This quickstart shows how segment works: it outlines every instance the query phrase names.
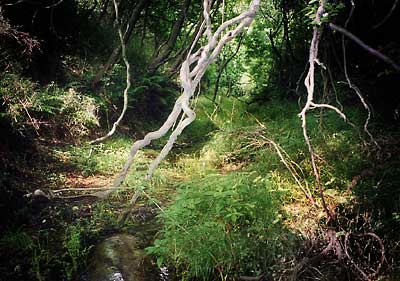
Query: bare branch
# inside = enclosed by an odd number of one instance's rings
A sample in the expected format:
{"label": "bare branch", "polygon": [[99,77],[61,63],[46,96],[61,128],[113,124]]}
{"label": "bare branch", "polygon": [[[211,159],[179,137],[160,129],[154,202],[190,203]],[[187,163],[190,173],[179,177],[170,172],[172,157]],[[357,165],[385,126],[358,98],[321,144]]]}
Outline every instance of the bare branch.
{"label": "bare branch", "polygon": [[183,0],[182,6],[179,17],[174,24],[172,28],[171,33],[167,41],[163,47],[159,51],[158,56],[157,54],[149,65],[148,69],[150,73],[154,73],[160,66],[170,59],[170,55],[177,40],[177,39],[181,32],[181,30],[186,19],[191,0]]}
{"label": "bare branch", "polygon": [[300,181],[294,168],[291,164],[287,161],[282,153],[282,151],[286,154],[287,154],[279,145],[272,140],[262,136],[262,138],[263,138],[271,144],[272,144],[282,162],[288,170],[294,179],[295,181],[306,197],[310,202],[313,205],[317,204],[316,203],[310,191],[305,187],[303,185]]}
{"label": "bare branch", "polygon": [[84,188],[66,188],[62,189],[52,190],[52,193],[55,194],[66,192],[73,192],[90,191],[103,191],[105,190],[116,189],[112,187],[86,187]]}
{"label": "bare branch", "polygon": [[118,26],[118,33],[122,50],[122,57],[126,67],[126,86],[123,93],[123,108],[121,113],[119,117],[114,123],[111,130],[105,135],[90,142],[90,144],[94,144],[102,142],[112,136],[115,132],[118,125],[119,125],[123,118],[126,112],[128,105],[128,92],[131,86],[130,66],[129,62],[127,58],[126,50],[126,46],[122,32],[119,22],[118,4],[117,4],[116,0],[113,0],[113,2],[115,10],[116,21]]}
{"label": "bare branch", "polygon": [[208,41],[210,41],[212,37],[212,30],[210,14],[211,4],[211,0],[204,0],[203,3],[203,15],[206,25],[206,31],[205,31]]}
{"label": "bare branch", "polygon": [[[7,6],[12,6],[17,5],[23,3],[27,3],[31,5],[38,5],[38,3],[34,1],[26,0],[20,0],[14,3],[9,3],[4,5]],[[45,6],[40,7],[40,8],[47,9],[53,8],[57,6],[63,2],[65,0],[60,0],[52,4]]]}
{"label": "bare branch", "polygon": [[373,26],[373,29],[376,29],[385,23],[390,17],[392,15],[398,4],[399,0],[395,0],[390,11],[389,12],[382,21],[377,24]]}
{"label": "bare branch", "polygon": [[341,33],[356,43],[364,49],[373,55],[379,58],[392,66],[395,70],[400,72],[400,65],[397,64],[391,59],[377,50],[364,43],[363,41],[347,30],[346,29],[336,25],[332,23],[329,23],[329,27]]}
{"label": "bare branch", "polygon": [[[378,276],[380,270],[384,262],[385,258],[385,250],[384,245],[380,237],[375,234],[370,232],[368,233],[355,234],[355,233],[348,232],[345,236],[344,243],[344,251],[347,257],[353,266],[358,270],[362,277],[366,280],[371,280],[375,277]],[[380,252],[381,254],[379,263],[374,273],[367,275],[355,262],[350,255],[348,251],[349,245],[349,237],[352,235],[358,237],[364,237],[369,236],[373,238],[378,241],[380,248]]]}
{"label": "bare branch", "polygon": [[310,47],[309,56],[309,70],[304,82],[307,89],[307,101],[299,115],[302,121],[303,134],[310,153],[311,161],[312,166],[314,175],[316,179],[316,183],[319,189],[319,193],[322,203],[323,208],[326,213],[329,220],[334,220],[334,217],[328,209],[325,201],[323,188],[321,183],[320,176],[317,166],[316,162],[316,158],[314,150],[307,132],[307,123],[306,118],[307,112],[316,104],[313,102],[314,96],[314,81],[315,63],[317,60],[319,43],[322,31],[318,28],[321,22],[322,13],[323,15],[325,8],[325,0],[320,0],[320,4],[318,8],[316,13],[315,20],[316,24],[313,29],[313,35]]}
{"label": "bare branch", "polygon": [[[343,56],[343,64],[345,77],[348,84],[350,88],[354,90],[368,114],[364,124],[364,129],[365,133],[369,136],[371,140],[375,145],[376,147],[380,148],[379,144],[376,141],[373,136],[370,132],[368,128],[370,119],[371,119],[371,109],[370,107],[365,100],[359,88],[353,83],[352,82],[348,74],[347,65],[346,47],[345,46],[344,34],[342,34],[342,43],[341,41]],[[352,7],[350,11],[349,15],[345,23],[345,28],[347,28],[347,26],[352,16],[354,11],[355,5],[353,0],[351,0]]]}
{"label": "bare branch", "polygon": [[327,104],[317,104],[313,102],[311,102],[310,107],[311,110],[313,107],[318,108],[327,108],[335,111],[343,120],[347,122],[348,121],[346,115],[340,110],[334,106]]}
{"label": "bare branch", "polygon": [[[169,139],[156,159],[151,164],[147,174],[146,179],[150,179],[154,171],[171,149],[177,137],[181,134],[185,127],[189,125],[195,118],[195,114],[190,107],[189,103],[206,69],[219,53],[224,45],[234,38],[245,27],[249,26],[253,20],[260,4],[260,0],[253,0],[250,4],[249,9],[236,17],[223,23],[211,37],[208,41],[206,45],[193,52],[194,45],[203,33],[203,28],[200,29],[191,49],[181,67],[180,74],[180,80],[183,92],[176,102],[172,111],[163,125],[156,131],[148,133],[142,140],[136,141],[132,147],[129,157],[122,171],[113,183],[114,188],[120,186],[125,179],[131,165],[138,150],[148,145],[153,140],[158,139],[165,135],[172,127],[175,124],[181,113],[183,113],[183,119],[172,132]],[[217,40],[222,31],[235,23],[239,24],[234,30],[227,33],[219,40]],[[209,14],[207,3],[204,7],[204,13]],[[191,72],[190,69],[192,64],[196,65]]]}

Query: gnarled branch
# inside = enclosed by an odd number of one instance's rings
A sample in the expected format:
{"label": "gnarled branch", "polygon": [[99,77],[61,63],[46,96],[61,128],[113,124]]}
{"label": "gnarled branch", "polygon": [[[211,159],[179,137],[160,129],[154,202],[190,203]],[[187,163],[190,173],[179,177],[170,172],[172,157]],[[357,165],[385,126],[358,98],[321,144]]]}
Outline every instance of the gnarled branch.
{"label": "gnarled branch", "polygon": [[[182,114],[183,118],[172,132],[169,139],[156,159],[150,165],[146,178],[150,179],[154,171],[172,148],[175,141],[182,132],[195,118],[195,113],[190,107],[189,103],[207,68],[215,59],[221,51],[223,46],[239,34],[244,28],[249,26],[254,19],[260,4],[260,0],[253,0],[250,4],[248,9],[236,17],[224,22],[213,34],[210,28],[210,23],[206,24],[207,43],[203,46],[194,51],[194,47],[198,40],[204,33],[204,25],[199,31],[188,54],[186,59],[182,64],[180,72],[180,82],[183,89],[183,92],[176,102],[172,111],[163,125],[158,130],[149,133],[141,140],[136,141],[133,145],[128,159],[121,172],[114,181],[113,186],[116,187],[120,186],[125,179],[131,165],[138,150],[150,144],[154,140],[166,135]],[[205,0],[204,13],[209,15],[211,2],[210,0]],[[233,24],[237,27],[227,31]]]}

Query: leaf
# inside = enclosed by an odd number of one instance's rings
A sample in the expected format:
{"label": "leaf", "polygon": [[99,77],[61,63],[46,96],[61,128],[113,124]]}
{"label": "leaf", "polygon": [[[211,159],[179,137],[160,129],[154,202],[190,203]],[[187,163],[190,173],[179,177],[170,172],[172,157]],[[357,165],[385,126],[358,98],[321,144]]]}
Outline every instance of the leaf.
{"label": "leaf", "polygon": [[136,94],[141,93],[147,90],[148,90],[149,87],[147,86],[141,86],[137,87],[131,91],[132,94]]}
{"label": "leaf", "polygon": [[162,257],[158,257],[157,260],[157,265],[159,268],[162,267],[162,266],[164,262],[164,257],[160,256]]}

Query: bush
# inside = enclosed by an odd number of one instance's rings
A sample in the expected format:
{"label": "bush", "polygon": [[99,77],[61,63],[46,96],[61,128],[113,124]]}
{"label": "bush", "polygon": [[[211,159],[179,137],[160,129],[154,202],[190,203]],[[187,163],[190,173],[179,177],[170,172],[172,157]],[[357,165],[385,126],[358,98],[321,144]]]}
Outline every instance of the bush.
{"label": "bush", "polygon": [[16,130],[24,133],[35,130],[38,135],[41,130],[46,128],[53,132],[58,128],[69,133],[73,136],[81,137],[87,135],[92,127],[98,125],[97,114],[98,106],[93,98],[85,96],[71,88],[66,90],[52,83],[42,88],[38,85],[30,80],[15,74],[6,73],[0,81],[0,100],[5,109],[0,117],[8,119]]}
{"label": "bush", "polygon": [[217,273],[221,276],[225,276],[233,274],[259,274],[274,264],[278,255],[284,253],[289,241],[282,228],[277,201],[280,195],[267,180],[252,173],[238,173],[226,175],[209,175],[202,179],[182,184],[176,202],[169,207],[159,216],[164,225],[160,238],[155,241],[154,246],[147,248],[148,252],[158,256],[158,264],[174,264],[181,273],[183,278],[198,277],[209,280],[210,274]]}

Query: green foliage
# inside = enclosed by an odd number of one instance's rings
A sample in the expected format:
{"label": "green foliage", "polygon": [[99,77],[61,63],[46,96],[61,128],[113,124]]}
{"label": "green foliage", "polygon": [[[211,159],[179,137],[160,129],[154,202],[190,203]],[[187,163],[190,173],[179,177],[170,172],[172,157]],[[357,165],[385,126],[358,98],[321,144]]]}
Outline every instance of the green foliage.
{"label": "green foliage", "polygon": [[[117,134],[117,135],[103,143],[95,146],[87,144],[76,145],[72,145],[56,148],[53,151],[54,156],[62,162],[73,167],[76,170],[80,171],[85,176],[93,175],[96,174],[113,175],[121,169],[128,156],[130,147],[132,144],[132,140],[126,137],[121,136]],[[134,164],[133,163],[132,169],[138,169],[143,170],[145,165],[148,161],[142,151],[139,151]]]}
{"label": "green foliage", "polygon": [[34,243],[30,236],[24,231],[21,229],[18,229],[14,230],[10,230],[2,235],[0,239],[0,248],[5,249],[7,249],[24,252],[30,251],[34,246]]}
{"label": "green foliage", "polygon": [[34,236],[26,231],[25,229],[10,229],[0,239],[0,246],[3,255],[11,259],[12,263],[14,258],[18,258],[19,256],[28,257],[28,259],[21,264],[16,265],[20,268],[26,266],[24,263],[29,263],[30,270],[29,274],[33,274],[37,281],[44,280],[44,276],[50,271],[50,265],[55,263],[52,249],[50,249],[49,239],[49,233],[45,231],[40,230]]}
{"label": "green foliage", "polygon": [[212,174],[200,179],[194,180],[181,185],[175,203],[166,209],[160,216],[164,224],[160,239],[156,240],[153,247],[146,248],[148,252],[157,255],[159,264],[171,263],[178,267],[184,278],[199,277],[207,280],[213,272],[217,272],[222,275],[245,273],[252,274],[258,274],[265,271],[267,267],[272,266],[278,254],[287,249],[288,236],[282,228],[278,205],[278,199],[281,194],[273,188],[269,181],[253,173],[239,173],[222,176]]}
{"label": "green foliage", "polygon": [[52,83],[43,88],[28,79],[16,74],[6,73],[0,81],[0,100],[4,103],[5,111],[1,117],[9,120],[15,129],[22,132],[35,130],[39,135],[40,130],[53,131],[58,127],[66,131],[73,136],[80,137],[87,135],[93,127],[98,125],[97,116],[97,111],[98,107],[94,99],[77,92],[72,88],[65,90]]}
{"label": "green foliage", "polygon": [[[334,2],[329,2],[325,3],[325,11],[321,18],[321,24],[326,23],[331,21],[341,13],[345,7],[345,4],[340,1],[332,1]],[[315,17],[320,1],[318,0],[310,0],[307,6],[303,10],[305,18],[305,22],[310,25],[312,25],[316,24],[315,21]]]}
{"label": "green foliage", "polygon": [[90,249],[90,247],[85,247],[82,239],[83,239],[82,235],[83,229],[78,225],[73,224],[68,227],[65,234],[66,238],[63,242],[64,249],[65,247],[67,257],[69,258],[71,262],[66,264],[65,270],[68,280],[72,280],[73,275],[77,273],[79,269],[86,265],[86,259]]}

